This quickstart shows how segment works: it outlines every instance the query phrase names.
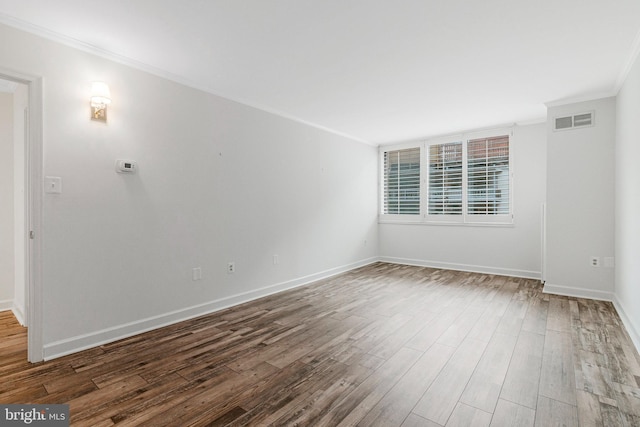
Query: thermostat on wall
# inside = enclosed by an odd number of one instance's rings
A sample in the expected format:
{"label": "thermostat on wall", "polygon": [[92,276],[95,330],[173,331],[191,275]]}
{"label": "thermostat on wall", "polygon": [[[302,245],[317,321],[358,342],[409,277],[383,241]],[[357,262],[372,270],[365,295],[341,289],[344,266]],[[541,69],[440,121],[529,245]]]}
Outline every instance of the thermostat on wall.
{"label": "thermostat on wall", "polygon": [[116,172],[121,173],[129,173],[129,174],[138,172],[137,171],[137,164],[135,161],[129,160],[120,159],[116,160]]}

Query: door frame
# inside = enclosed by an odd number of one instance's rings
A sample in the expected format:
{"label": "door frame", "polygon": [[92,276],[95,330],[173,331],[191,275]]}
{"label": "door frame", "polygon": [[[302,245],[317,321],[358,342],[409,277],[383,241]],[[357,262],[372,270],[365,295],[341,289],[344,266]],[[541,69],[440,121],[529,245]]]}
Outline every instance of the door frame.
{"label": "door frame", "polygon": [[7,69],[0,68],[0,78],[27,85],[28,89],[27,137],[25,141],[25,212],[27,232],[25,236],[25,273],[26,291],[25,306],[28,329],[28,346],[27,357],[29,362],[36,363],[44,360],[43,323],[43,292],[42,269],[42,227],[43,205],[43,78]]}

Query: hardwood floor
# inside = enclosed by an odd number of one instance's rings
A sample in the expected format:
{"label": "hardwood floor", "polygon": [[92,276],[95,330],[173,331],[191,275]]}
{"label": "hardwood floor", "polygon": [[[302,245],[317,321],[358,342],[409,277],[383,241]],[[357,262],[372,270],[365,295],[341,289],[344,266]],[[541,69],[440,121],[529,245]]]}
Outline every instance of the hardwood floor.
{"label": "hardwood floor", "polygon": [[147,425],[152,426],[334,425],[387,426],[640,426],[640,359],[611,303],[543,294],[541,285],[533,280],[378,263],[307,286],[34,366],[26,363],[26,334],[9,312],[0,313],[0,403],[69,403],[73,426]]}

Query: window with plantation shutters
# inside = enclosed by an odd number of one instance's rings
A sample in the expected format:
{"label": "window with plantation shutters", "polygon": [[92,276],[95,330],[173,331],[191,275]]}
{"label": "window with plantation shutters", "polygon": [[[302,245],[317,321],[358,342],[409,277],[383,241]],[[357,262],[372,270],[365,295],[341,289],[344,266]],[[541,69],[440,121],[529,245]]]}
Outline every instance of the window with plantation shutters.
{"label": "window with plantation shutters", "polygon": [[400,150],[389,151],[385,151],[383,157],[383,214],[410,215],[420,215],[420,147]]}
{"label": "window with plantation shutters", "polygon": [[429,145],[428,175],[428,215],[458,215],[462,214],[463,176],[463,146],[461,142]]}
{"label": "window with plantation shutters", "polygon": [[509,135],[469,140],[467,144],[467,215],[508,215],[510,211],[510,184],[509,161]]}
{"label": "window with plantation shutters", "polygon": [[502,128],[434,138],[426,141],[416,147],[414,143],[380,148],[382,166],[380,178],[381,197],[380,221],[434,224],[470,225],[510,225],[514,223],[513,210],[513,169],[511,144],[513,136],[513,128]]}

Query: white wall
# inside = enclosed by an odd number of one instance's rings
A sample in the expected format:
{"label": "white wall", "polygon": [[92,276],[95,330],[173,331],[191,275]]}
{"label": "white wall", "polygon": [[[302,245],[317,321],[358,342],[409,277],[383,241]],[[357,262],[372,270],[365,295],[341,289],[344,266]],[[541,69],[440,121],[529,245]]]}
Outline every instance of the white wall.
{"label": "white wall", "polygon": [[14,297],[12,309],[17,319],[22,325],[26,325],[26,280],[25,259],[26,255],[25,240],[27,230],[25,212],[25,117],[24,113],[28,103],[28,86],[18,83],[13,96],[13,128],[14,134],[13,149],[14,163],[13,161],[14,173],[14,278],[15,283],[14,290]]}
{"label": "white wall", "polygon": [[14,264],[13,227],[14,223],[13,216],[13,103],[13,94],[0,92],[0,310],[6,310],[12,307],[14,295]]}
{"label": "white wall", "polygon": [[[615,97],[552,107],[548,108],[547,187],[547,270],[545,291],[584,297],[611,300],[614,287],[614,269],[604,266],[604,257],[614,257],[614,157],[615,135]],[[563,131],[553,131],[554,117],[581,113],[595,110],[595,126]],[[590,266],[590,256],[600,257],[601,267],[597,268]]]}
{"label": "white wall", "polygon": [[[0,39],[13,41],[0,46],[0,66],[44,78],[44,176],[62,176],[63,194],[44,196],[43,239],[44,337],[46,358],[185,318],[367,263],[377,256],[377,149],[341,137],[159,78],[143,72],[1,25]],[[110,86],[113,100],[107,125],[89,120],[89,92],[91,80],[105,80]],[[130,176],[114,173],[114,161],[120,157],[137,160],[140,173]],[[192,281],[192,267],[202,267],[202,281]],[[235,261],[237,273],[226,274],[227,261]],[[273,254],[279,255],[279,265],[273,265]]]}
{"label": "white wall", "polygon": [[616,125],[615,176],[616,185],[615,196],[615,249],[616,257],[615,280],[615,294],[614,301],[636,346],[640,352],[640,223],[639,219],[640,205],[640,168],[637,163],[640,158],[640,95],[640,60],[637,59],[616,99],[617,121]]}
{"label": "white wall", "polygon": [[545,199],[545,150],[546,126],[541,124],[514,127],[514,135],[510,142],[513,153],[514,188],[514,226],[432,225],[422,224],[400,224],[380,223],[379,228],[380,254],[384,260],[411,264],[537,278],[541,275],[541,206]]}

